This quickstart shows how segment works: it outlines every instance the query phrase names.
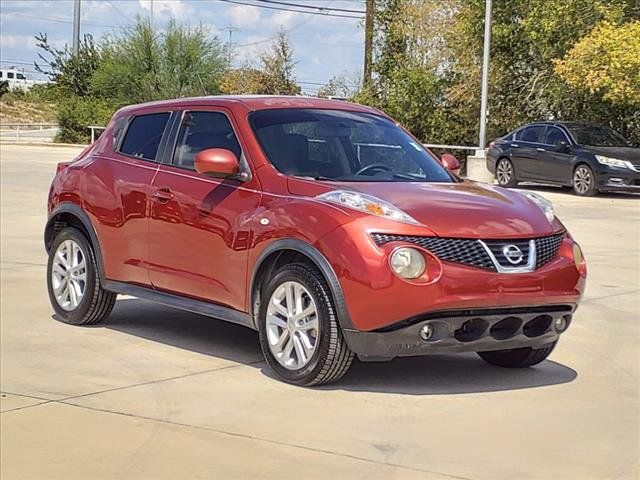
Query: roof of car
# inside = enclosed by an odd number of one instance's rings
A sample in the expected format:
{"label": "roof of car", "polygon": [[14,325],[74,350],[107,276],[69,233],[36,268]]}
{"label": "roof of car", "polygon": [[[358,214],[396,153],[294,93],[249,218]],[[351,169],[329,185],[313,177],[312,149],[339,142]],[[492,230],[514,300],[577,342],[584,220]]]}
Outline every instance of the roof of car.
{"label": "roof of car", "polygon": [[541,121],[535,121],[523,126],[536,125],[558,125],[566,127],[577,126],[592,126],[597,124],[585,122],[573,121],[566,121],[546,120]]}
{"label": "roof of car", "polygon": [[260,110],[282,108],[315,108],[348,110],[372,113],[380,113],[377,109],[341,100],[335,100],[311,97],[299,96],[248,95],[230,95],[226,96],[205,96],[156,101],[132,105],[122,108],[121,112],[134,111],[143,108],[166,106],[176,108],[195,104],[217,106],[230,106],[234,104],[241,104],[250,110]]}

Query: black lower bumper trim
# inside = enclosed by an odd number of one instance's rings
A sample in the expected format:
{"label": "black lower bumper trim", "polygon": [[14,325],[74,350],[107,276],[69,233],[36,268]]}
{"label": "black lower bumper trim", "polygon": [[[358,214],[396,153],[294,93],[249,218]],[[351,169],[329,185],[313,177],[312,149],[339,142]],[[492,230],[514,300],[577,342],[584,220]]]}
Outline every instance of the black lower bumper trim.
{"label": "black lower bumper trim", "polygon": [[[560,335],[570,324],[575,305],[554,306],[467,310],[456,312],[442,312],[440,316],[424,315],[421,320],[391,331],[379,331],[365,332],[348,329],[342,331],[351,350],[363,361],[384,361],[397,357],[418,356],[436,353],[473,352],[499,350],[526,347],[538,348],[558,340]],[[562,331],[557,331],[556,322],[559,318],[565,320]],[[422,329],[428,329],[429,334],[421,336]]]}

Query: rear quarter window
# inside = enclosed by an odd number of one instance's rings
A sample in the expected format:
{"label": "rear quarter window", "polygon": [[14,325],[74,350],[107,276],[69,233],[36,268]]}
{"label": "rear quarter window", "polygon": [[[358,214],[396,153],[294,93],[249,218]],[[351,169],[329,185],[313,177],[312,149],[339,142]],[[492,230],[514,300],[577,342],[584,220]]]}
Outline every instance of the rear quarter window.
{"label": "rear quarter window", "polygon": [[151,161],[156,161],[159,146],[170,115],[169,113],[153,113],[155,114],[140,115],[133,118],[130,122],[119,150],[123,154]]}

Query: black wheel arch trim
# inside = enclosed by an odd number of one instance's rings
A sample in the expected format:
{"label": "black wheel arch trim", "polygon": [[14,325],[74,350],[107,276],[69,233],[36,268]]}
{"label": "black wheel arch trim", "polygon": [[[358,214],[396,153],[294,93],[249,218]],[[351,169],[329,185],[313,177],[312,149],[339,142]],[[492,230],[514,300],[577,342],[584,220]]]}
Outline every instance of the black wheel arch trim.
{"label": "black wheel arch trim", "polygon": [[83,225],[88,233],[90,238],[88,240],[93,248],[94,253],[96,260],[100,282],[104,288],[105,276],[103,259],[100,242],[94,226],[85,210],[76,203],[68,202],[61,202],[50,214],[44,230],[44,239],[45,249],[48,254],[50,243],[54,238],[49,238],[49,232],[54,226],[57,215],[65,213],[70,214],[77,218]]}
{"label": "black wheel arch trim", "polygon": [[[333,267],[322,253],[309,243],[295,238],[288,238],[275,241],[268,246],[261,252],[256,261],[251,276],[251,280],[249,293],[253,296],[257,274],[266,258],[279,251],[292,250],[300,253],[308,257],[320,271],[328,283],[333,299],[338,317],[339,324],[342,329],[355,329],[351,320],[346,304],[343,291]],[[256,322],[256,312],[254,312],[253,298],[251,296],[249,306],[249,313]]]}

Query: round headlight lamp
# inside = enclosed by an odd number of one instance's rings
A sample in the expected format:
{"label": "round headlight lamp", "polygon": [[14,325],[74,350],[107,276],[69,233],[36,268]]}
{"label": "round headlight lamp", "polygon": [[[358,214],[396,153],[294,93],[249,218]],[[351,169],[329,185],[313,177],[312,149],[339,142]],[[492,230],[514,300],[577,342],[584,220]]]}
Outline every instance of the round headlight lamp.
{"label": "round headlight lamp", "polygon": [[392,254],[390,260],[391,268],[395,274],[404,279],[414,279],[418,278],[424,274],[426,267],[425,258],[419,250],[408,247],[402,247],[395,250]]}

